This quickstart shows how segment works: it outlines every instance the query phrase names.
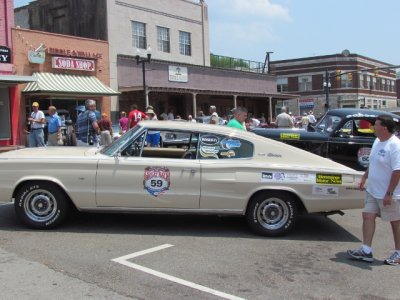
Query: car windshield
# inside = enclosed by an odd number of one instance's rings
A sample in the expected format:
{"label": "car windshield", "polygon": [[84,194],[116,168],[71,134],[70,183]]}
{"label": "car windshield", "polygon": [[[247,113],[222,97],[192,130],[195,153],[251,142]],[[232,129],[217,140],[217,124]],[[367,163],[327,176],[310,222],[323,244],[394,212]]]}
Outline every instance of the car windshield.
{"label": "car windshield", "polygon": [[100,153],[110,156],[114,155],[118,150],[119,149],[123,149],[123,147],[133,138],[131,137],[137,133],[142,127],[138,125],[133,128],[124,134],[118,139],[109,145],[101,149]]}
{"label": "car windshield", "polygon": [[342,118],[338,116],[326,114],[317,125],[316,128],[319,131],[327,132],[331,132],[336,129],[337,125],[341,122]]}

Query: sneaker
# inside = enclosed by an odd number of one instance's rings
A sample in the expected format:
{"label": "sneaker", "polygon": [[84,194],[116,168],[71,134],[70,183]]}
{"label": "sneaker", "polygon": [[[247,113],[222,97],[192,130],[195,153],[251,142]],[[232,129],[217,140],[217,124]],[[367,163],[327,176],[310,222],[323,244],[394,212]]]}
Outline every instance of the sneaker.
{"label": "sneaker", "polygon": [[400,265],[400,255],[396,252],[394,252],[391,256],[384,261],[384,263],[388,265],[392,265],[397,266],[395,265]]}
{"label": "sneaker", "polygon": [[348,255],[357,260],[360,260],[368,262],[372,262],[374,261],[372,252],[368,254],[363,251],[362,248],[358,248],[360,249],[352,250],[348,250],[347,253]]}

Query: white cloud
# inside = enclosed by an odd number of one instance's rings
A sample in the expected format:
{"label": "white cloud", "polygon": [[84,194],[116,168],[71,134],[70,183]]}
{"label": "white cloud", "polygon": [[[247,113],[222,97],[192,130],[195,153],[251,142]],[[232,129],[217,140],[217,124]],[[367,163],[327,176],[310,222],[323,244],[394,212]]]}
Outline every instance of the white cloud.
{"label": "white cloud", "polygon": [[245,15],[253,17],[256,16],[265,17],[268,19],[275,19],[285,21],[291,21],[291,18],[289,14],[287,9],[281,5],[272,3],[268,0],[231,0],[231,5],[232,11],[241,16]]}

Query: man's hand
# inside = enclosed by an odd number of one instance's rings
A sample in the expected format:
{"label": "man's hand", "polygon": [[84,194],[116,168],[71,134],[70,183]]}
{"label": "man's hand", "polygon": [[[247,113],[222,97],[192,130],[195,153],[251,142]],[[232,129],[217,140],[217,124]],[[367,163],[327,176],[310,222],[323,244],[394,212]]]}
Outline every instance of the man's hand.
{"label": "man's hand", "polygon": [[387,194],[385,194],[385,196],[383,200],[383,204],[384,206],[388,206],[392,204],[392,196],[391,196]]}

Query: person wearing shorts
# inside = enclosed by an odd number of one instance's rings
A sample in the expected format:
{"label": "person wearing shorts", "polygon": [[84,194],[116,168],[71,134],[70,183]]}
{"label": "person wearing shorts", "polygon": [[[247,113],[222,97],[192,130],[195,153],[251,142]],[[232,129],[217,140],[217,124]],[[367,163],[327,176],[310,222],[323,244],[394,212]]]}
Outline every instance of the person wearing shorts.
{"label": "person wearing shorts", "polygon": [[[363,235],[363,244],[359,249],[353,250],[348,250],[347,253],[351,258],[368,262],[374,262],[373,255],[372,244],[376,223],[376,217],[380,216],[383,221],[390,222],[393,234],[395,250],[383,263],[390,265],[400,265],[400,188],[399,184],[400,174],[400,140],[394,134],[395,121],[389,116],[380,115],[377,118],[374,126],[376,138],[372,147],[369,159],[369,166],[362,178],[360,184],[360,189],[363,191],[366,185],[366,194],[364,210],[362,214],[363,218],[363,223],[362,227]],[[367,178],[369,183],[366,184]]]}

